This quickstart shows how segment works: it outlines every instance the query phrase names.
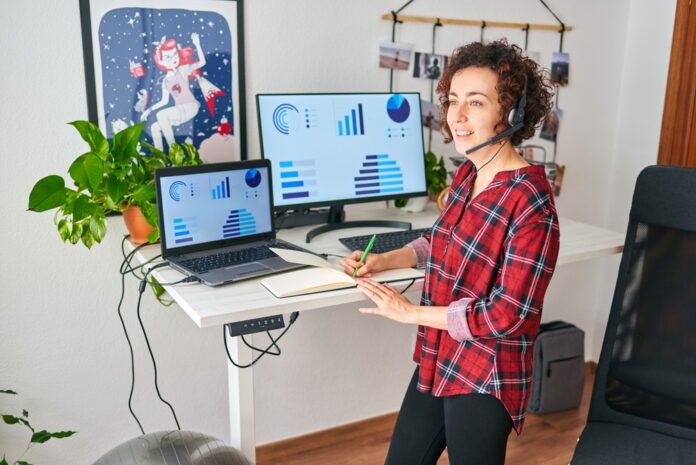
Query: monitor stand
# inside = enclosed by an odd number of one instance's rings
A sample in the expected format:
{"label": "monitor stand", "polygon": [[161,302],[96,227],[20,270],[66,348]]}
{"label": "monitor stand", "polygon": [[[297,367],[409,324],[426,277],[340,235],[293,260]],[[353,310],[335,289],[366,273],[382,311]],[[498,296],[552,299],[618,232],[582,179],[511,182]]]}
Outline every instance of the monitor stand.
{"label": "monitor stand", "polygon": [[327,224],[320,226],[309,231],[306,236],[306,243],[310,243],[313,238],[319,235],[329,231],[348,228],[365,227],[381,227],[398,228],[407,230],[411,230],[412,226],[410,222],[383,220],[344,221],[345,214],[343,205],[330,206],[327,218]]}

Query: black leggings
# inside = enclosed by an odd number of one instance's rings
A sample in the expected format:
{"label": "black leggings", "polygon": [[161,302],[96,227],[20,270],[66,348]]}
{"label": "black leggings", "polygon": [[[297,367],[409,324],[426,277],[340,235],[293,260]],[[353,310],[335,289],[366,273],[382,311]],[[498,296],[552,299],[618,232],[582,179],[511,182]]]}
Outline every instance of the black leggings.
{"label": "black leggings", "polygon": [[448,397],[436,397],[430,394],[417,391],[416,387],[418,368],[416,368],[403,401],[394,430],[385,465],[435,465],[443,451],[447,446],[450,465],[504,465],[507,439],[512,427],[511,419],[500,400],[488,394],[467,394]]}

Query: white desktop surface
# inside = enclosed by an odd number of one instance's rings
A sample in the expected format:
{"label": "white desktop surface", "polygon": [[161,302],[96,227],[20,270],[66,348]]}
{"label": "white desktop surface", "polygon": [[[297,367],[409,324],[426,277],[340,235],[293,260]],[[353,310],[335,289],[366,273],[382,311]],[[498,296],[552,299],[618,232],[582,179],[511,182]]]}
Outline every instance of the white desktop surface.
{"label": "white desktop surface", "polygon": [[[198,326],[202,328],[271,315],[331,307],[342,304],[366,301],[364,295],[354,288],[280,299],[275,297],[261,285],[259,278],[213,288],[200,284],[189,284],[165,287],[167,291]],[[241,369],[228,362],[228,374],[230,434],[229,443],[243,452],[251,462],[255,463],[255,435],[253,389],[253,368]],[[620,253],[623,249],[625,235],[568,219],[560,218],[560,247],[558,264],[562,265],[605,255]],[[318,236],[309,244],[305,244],[306,233],[314,226],[307,226],[279,231],[278,237],[316,252],[337,254],[343,256],[350,252],[338,242],[337,238],[394,230],[374,227],[336,230]],[[373,219],[407,221],[412,223],[413,228],[431,227],[439,212],[432,203],[425,212],[410,213],[394,208],[386,209],[384,202],[345,207],[347,220],[366,220]],[[253,355],[250,349],[241,343],[239,338],[227,337],[231,356],[240,364],[250,363]],[[175,282],[183,277],[179,272],[166,268],[156,269],[152,274],[161,282]],[[136,257],[141,262],[148,260],[159,254],[159,244],[141,248]],[[422,290],[422,280],[417,280],[404,295],[417,303]],[[402,289],[412,281],[393,284],[398,289]]]}
{"label": "white desktop surface", "polygon": [[[288,298],[276,298],[260,284],[261,278],[213,288],[200,284],[191,284],[167,287],[168,292],[200,328],[272,315],[320,308],[365,300],[363,294],[355,288]],[[565,264],[621,252],[625,235],[564,218],[559,218],[561,235],[558,265]],[[346,255],[349,251],[336,240],[341,237],[378,232],[394,231],[386,228],[366,228],[337,230],[317,236],[310,244],[304,243],[306,232],[313,227],[311,226],[280,230],[278,237],[316,252]],[[368,209],[348,209],[347,220],[378,219],[410,221],[415,229],[432,226],[438,212],[434,205],[419,213],[407,213],[395,208],[385,209],[380,202],[380,208]],[[153,275],[161,282],[175,282],[183,277],[179,272],[166,268],[153,271]],[[144,247],[138,255],[140,260],[146,260],[159,254],[159,245]],[[423,283],[419,280],[409,290],[409,294],[420,293]],[[397,284],[396,288],[401,288],[411,281],[406,281],[404,285]]]}

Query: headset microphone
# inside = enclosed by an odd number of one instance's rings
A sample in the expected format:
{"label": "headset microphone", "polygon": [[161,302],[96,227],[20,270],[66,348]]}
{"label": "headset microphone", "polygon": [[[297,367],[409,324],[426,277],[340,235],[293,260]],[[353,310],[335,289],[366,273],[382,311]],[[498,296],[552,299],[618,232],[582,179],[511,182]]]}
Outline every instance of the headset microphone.
{"label": "headset microphone", "polygon": [[510,127],[487,141],[465,151],[465,154],[468,155],[478,150],[501,140],[512,135],[524,127],[524,115],[527,99],[527,79],[525,75],[525,81],[522,95],[516,109],[511,110],[508,116],[508,121]]}

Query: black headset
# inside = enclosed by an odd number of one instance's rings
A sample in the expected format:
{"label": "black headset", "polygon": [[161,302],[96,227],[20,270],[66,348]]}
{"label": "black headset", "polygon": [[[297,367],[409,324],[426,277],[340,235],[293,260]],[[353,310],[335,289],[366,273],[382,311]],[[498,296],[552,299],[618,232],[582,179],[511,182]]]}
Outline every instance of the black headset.
{"label": "black headset", "polygon": [[522,95],[518,103],[517,107],[510,110],[507,120],[510,127],[487,141],[472,148],[465,151],[466,156],[480,149],[512,135],[524,127],[524,123],[525,109],[527,101],[527,77],[525,76],[524,86]]}

